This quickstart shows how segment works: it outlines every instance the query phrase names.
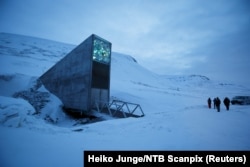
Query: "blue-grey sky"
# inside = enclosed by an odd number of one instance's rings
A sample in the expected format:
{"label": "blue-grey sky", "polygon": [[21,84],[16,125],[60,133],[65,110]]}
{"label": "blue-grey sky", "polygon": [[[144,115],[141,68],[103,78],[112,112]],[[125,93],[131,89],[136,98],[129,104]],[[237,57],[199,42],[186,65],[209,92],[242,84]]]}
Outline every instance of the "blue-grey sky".
{"label": "blue-grey sky", "polygon": [[96,34],[112,42],[112,50],[118,52],[131,55],[137,59],[140,64],[157,73],[162,74],[198,74],[205,75],[213,79],[217,79],[232,82],[250,84],[250,78],[248,73],[250,72],[250,0],[131,0],[26,0],[0,0],[0,32],[6,32],[39,37],[77,45],[85,39],[91,34]]}

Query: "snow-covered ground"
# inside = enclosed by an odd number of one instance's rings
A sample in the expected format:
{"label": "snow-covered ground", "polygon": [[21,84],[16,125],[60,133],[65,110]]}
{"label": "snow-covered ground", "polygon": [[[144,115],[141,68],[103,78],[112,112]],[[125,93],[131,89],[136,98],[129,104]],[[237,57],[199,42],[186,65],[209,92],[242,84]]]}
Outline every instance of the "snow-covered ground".
{"label": "snow-covered ground", "polygon": [[[116,119],[100,115],[105,121],[83,124],[63,113],[61,109],[62,104],[58,98],[48,92],[43,86],[39,87],[36,79],[76,46],[47,40],[24,36],[0,33],[0,39],[0,127],[0,166],[14,167],[19,166],[35,166],[39,167],[50,166],[83,166],[83,150],[250,150],[250,106],[230,106],[230,110],[226,111],[225,106],[221,104],[221,112],[207,108],[207,97],[218,97],[222,100],[227,96],[231,98],[236,95],[250,95],[250,89],[243,86],[227,83],[221,83],[200,75],[180,76],[161,76],[154,73],[141,66],[130,56],[112,52],[111,98],[117,98],[126,101],[140,104],[146,116],[139,118]],[[27,102],[27,97],[32,100]]]}

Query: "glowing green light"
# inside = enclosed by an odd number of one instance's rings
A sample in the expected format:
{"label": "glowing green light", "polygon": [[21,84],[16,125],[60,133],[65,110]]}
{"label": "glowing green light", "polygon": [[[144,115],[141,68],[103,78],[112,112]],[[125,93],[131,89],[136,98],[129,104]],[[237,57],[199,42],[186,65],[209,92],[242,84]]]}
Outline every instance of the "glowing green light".
{"label": "glowing green light", "polygon": [[94,39],[93,56],[93,60],[104,63],[107,63],[107,65],[110,61],[111,49],[110,44],[104,41],[98,39]]}

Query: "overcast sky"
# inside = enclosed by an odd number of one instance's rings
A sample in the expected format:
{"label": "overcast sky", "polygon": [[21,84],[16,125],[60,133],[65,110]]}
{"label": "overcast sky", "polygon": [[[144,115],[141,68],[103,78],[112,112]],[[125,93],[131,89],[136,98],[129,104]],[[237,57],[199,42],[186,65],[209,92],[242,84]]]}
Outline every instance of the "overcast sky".
{"label": "overcast sky", "polygon": [[213,79],[219,79],[231,82],[248,83],[250,86],[250,78],[248,73],[250,72],[250,0],[0,0],[0,32],[6,32],[39,37],[58,41],[77,45],[89,36],[94,33],[111,42],[113,51],[131,55],[137,59],[140,64],[157,73],[162,74],[198,74],[205,75]]}

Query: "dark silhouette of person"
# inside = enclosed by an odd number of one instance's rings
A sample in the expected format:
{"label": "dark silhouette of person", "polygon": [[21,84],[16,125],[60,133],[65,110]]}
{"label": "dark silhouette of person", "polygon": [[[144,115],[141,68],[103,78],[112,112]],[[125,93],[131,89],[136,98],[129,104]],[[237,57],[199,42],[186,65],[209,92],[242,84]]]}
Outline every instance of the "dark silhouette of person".
{"label": "dark silhouette of person", "polygon": [[216,107],[218,112],[220,112],[220,106],[221,102],[219,98],[217,96],[216,101]]}
{"label": "dark silhouette of person", "polygon": [[225,107],[226,105],[226,109],[229,110],[230,103],[230,99],[227,97],[225,97],[224,102],[223,100]]}
{"label": "dark silhouette of person", "polygon": [[212,102],[210,98],[209,97],[207,103],[208,101],[208,107],[210,110],[211,106],[211,102]]}
{"label": "dark silhouette of person", "polygon": [[214,109],[216,108],[216,98],[213,99]]}

